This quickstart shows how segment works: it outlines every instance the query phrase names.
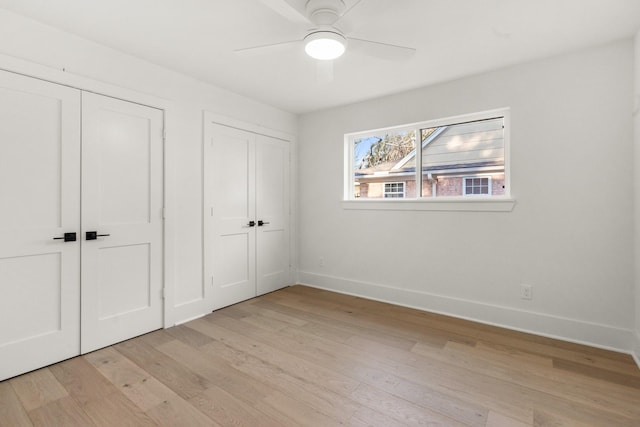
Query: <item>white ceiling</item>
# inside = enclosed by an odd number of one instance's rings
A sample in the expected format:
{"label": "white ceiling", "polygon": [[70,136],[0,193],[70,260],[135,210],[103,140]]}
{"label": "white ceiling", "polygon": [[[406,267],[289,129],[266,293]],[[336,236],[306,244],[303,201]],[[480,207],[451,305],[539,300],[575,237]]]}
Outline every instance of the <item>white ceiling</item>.
{"label": "white ceiling", "polygon": [[[1,7],[149,61],[294,113],[301,113],[377,97],[485,71],[632,36],[640,27],[640,0],[363,0],[350,11],[342,24],[350,36],[417,48],[416,54],[410,60],[394,61],[371,57],[352,49],[334,63],[334,77],[331,83],[317,81],[315,61],[305,55],[301,46],[276,49],[266,54],[238,55],[234,49],[302,38],[308,26],[289,21],[266,6],[267,0],[0,0]],[[307,0],[285,0],[303,10]],[[345,0],[348,7],[356,0]]]}

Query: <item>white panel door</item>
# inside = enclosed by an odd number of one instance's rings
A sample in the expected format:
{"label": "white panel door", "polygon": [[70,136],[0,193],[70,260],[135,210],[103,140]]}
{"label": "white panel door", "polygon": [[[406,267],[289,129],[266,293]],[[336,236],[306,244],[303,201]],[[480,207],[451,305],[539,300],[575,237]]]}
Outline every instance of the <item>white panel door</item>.
{"label": "white panel door", "polygon": [[287,141],[213,123],[208,123],[205,132],[205,176],[204,189],[205,221],[204,228],[205,280],[211,283],[211,307],[215,310],[287,286],[289,281],[289,146]]}
{"label": "white panel door", "polygon": [[289,147],[288,142],[260,135],[256,138],[256,207],[257,229],[256,241],[257,261],[257,296],[285,287],[289,284],[289,250],[290,246],[289,241]]}
{"label": "white panel door", "polygon": [[162,271],[163,183],[163,114],[161,110],[90,93],[82,94],[82,314],[81,351],[84,353],[163,327]]}
{"label": "white panel door", "polygon": [[224,126],[209,124],[205,149],[205,263],[205,280],[211,281],[212,291],[212,309],[216,309],[255,297],[256,293],[255,244],[255,134]]}
{"label": "white panel door", "polygon": [[80,222],[80,91],[6,72],[0,73],[0,380],[77,355],[80,351],[80,241],[53,240],[67,233],[79,233]]}

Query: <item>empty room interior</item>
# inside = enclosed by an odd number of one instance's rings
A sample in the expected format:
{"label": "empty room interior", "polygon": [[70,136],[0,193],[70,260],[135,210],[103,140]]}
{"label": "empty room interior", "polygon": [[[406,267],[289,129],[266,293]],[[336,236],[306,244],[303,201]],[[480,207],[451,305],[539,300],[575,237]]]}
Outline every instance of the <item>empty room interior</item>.
{"label": "empty room interior", "polygon": [[0,426],[487,426],[640,426],[640,15],[639,0],[0,0]]}

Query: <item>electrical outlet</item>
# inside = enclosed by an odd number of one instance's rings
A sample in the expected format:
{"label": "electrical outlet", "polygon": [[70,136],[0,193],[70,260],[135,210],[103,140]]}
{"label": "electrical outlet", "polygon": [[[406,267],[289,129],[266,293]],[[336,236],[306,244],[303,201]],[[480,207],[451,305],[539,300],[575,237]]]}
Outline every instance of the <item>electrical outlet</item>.
{"label": "electrical outlet", "polygon": [[319,265],[320,267],[324,267],[325,266],[325,262],[324,257],[320,257],[319,260]]}
{"label": "electrical outlet", "polygon": [[532,285],[526,284],[521,284],[521,298],[527,300],[531,300],[532,298]]}

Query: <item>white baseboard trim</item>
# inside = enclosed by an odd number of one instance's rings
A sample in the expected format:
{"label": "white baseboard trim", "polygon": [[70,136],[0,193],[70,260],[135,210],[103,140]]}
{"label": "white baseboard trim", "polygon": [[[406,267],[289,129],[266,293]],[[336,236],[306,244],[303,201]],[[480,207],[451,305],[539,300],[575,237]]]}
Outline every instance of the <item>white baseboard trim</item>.
{"label": "white baseboard trim", "polygon": [[632,355],[639,369],[640,367],[640,331],[636,331],[635,335],[634,333],[634,337],[633,350]]}
{"label": "white baseboard trim", "polygon": [[[300,284],[322,289],[435,313],[456,317],[477,322],[575,343],[631,354],[632,352],[633,331],[616,327],[507,307],[405,289],[379,284],[371,283],[301,271],[298,276]],[[636,349],[636,363],[640,352]]]}

